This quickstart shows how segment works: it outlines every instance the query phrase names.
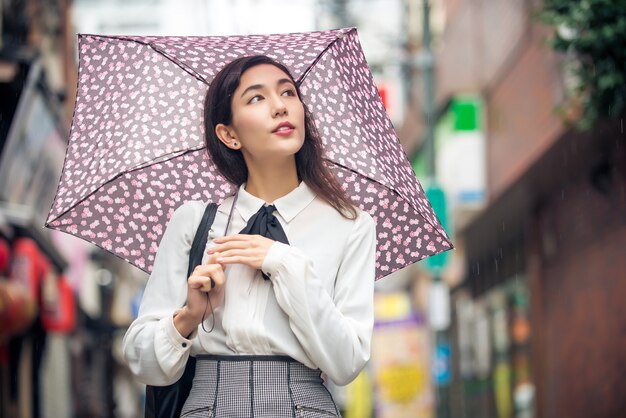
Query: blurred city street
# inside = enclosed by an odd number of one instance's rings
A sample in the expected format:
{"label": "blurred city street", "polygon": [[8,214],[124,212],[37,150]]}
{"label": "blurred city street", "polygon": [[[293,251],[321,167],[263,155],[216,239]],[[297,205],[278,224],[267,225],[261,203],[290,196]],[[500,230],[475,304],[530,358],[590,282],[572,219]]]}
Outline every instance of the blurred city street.
{"label": "blurred city street", "polygon": [[347,387],[326,382],[344,418],[617,418],[626,416],[626,220],[626,0],[0,0],[0,418],[144,417],[145,386],[133,378],[122,355],[122,337],[136,315],[149,275],[105,250],[69,234],[44,227],[62,173],[76,101],[79,55],[77,34],[157,36],[219,36],[305,32],[355,27],[374,81],[407,158],[455,248],[396,271],[376,282],[372,357],[364,370]]}

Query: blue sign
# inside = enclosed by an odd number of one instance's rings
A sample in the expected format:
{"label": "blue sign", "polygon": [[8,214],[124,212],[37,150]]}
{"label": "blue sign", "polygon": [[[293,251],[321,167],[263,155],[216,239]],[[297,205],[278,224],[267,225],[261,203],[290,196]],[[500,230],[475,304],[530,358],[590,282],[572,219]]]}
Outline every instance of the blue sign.
{"label": "blue sign", "polygon": [[452,378],[451,351],[450,345],[447,343],[437,343],[434,355],[433,372],[434,379],[437,386],[444,386],[449,384]]}

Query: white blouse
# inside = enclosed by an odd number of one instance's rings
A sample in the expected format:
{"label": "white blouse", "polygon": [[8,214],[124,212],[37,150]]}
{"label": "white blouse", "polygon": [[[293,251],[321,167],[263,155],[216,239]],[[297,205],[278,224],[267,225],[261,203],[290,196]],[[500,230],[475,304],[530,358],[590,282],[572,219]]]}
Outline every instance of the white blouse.
{"label": "white blouse", "polygon": [[[299,187],[273,202],[277,210],[275,214],[287,235],[290,245],[276,242],[271,246],[261,268],[272,280],[263,280],[260,271],[243,264],[227,265],[225,272],[226,278],[223,302],[204,323],[207,330],[215,320],[214,330],[208,334],[200,327],[187,339],[180,335],[173,323],[173,313],[184,305],[187,293],[188,253],[206,204],[198,201],[187,202],[175,211],[162,238],[140,308],[138,317],[129,327],[123,340],[124,354],[130,368],[140,381],[153,385],[169,385],[180,378],[189,355],[205,354],[234,355],[287,355],[312,368],[319,368],[338,385],[344,385],[353,380],[369,359],[373,322],[373,297],[375,273],[375,222],[369,214],[358,209],[358,217],[354,220],[346,219],[311,190],[304,181]],[[239,188],[238,197],[227,236],[237,234],[265,202],[247,192],[244,184]],[[223,235],[234,197],[229,197],[220,205],[208,237],[207,250],[214,245],[213,239]],[[203,262],[209,258],[205,252]]]}

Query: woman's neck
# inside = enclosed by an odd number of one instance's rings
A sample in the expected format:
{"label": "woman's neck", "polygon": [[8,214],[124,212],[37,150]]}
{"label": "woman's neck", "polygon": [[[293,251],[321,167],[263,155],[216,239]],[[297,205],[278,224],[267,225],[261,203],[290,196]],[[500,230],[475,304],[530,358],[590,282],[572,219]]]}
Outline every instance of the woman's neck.
{"label": "woman's neck", "polygon": [[294,159],[292,164],[279,164],[267,165],[260,167],[253,165],[248,165],[248,177],[245,188],[247,192],[269,203],[273,202],[277,199],[289,193],[299,186],[299,182]]}

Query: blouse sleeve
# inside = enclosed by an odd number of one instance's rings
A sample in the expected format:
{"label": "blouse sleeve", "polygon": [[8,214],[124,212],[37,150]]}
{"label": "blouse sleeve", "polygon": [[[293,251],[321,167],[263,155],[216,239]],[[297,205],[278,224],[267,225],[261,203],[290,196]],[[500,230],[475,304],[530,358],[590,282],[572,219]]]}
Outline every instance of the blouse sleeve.
{"label": "blouse sleeve", "polygon": [[376,229],[374,220],[366,212],[360,212],[348,239],[335,282],[334,295],[329,295],[315,271],[311,261],[301,250],[279,242],[273,244],[263,263],[263,270],[271,276],[277,301],[289,318],[291,328],[311,360],[337,384],[345,385],[354,379],[369,359],[373,324],[373,298],[375,275],[375,255]]}
{"label": "blouse sleeve", "polygon": [[203,212],[203,202],[189,202],[178,208],[172,216],[163,235],[156,254],[152,272],[146,286],[137,317],[129,327],[123,339],[123,352],[130,369],[139,380],[149,385],[162,386],[172,384],[182,376],[191,349],[191,341],[181,336],[173,324],[173,314],[184,305],[187,295],[187,279],[188,258],[196,227],[199,223]]}

